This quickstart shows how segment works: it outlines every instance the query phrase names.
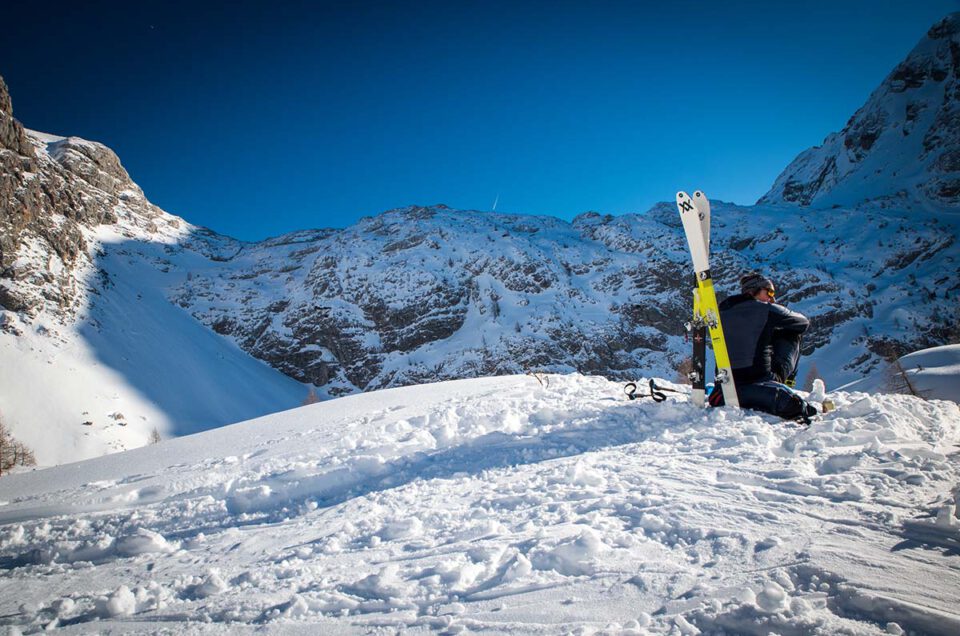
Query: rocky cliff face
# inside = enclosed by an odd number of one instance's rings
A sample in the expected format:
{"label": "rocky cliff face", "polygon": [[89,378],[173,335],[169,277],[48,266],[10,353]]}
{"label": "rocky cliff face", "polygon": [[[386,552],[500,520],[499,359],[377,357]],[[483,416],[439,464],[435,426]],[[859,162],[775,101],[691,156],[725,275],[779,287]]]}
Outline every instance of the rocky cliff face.
{"label": "rocky cliff face", "polygon": [[759,204],[785,204],[826,208],[836,205],[845,207],[869,205],[884,207],[934,210],[960,207],[960,12],[949,16],[934,26],[902,63],[897,66],[849,121],[842,131],[829,135],[821,145],[801,153],[780,175],[769,192],[760,199]]}
{"label": "rocky cliff face", "polygon": [[[385,213],[342,231],[302,232],[246,247],[219,269],[195,275],[171,293],[173,300],[216,331],[235,340],[239,346],[300,381],[325,386],[334,394],[462,377],[541,370],[585,372],[623,379],[653,373],[672,377],[690,349],[683,336],[689,308],[689,258],[674,205],[662,205],[642,214],[612,218],[586,213],[570,224],[551,218],[511,216],[452,210],[443,206],[406,208]],[[811,317],[813,325],[805,340],[805,350],[831,382],[859,378],[893,355],[958,338],[950,307],[960,289],[956,225],[897,213],[832,210],[785,217],[780,209],[716,204],[713,225],[714,268],[721,294],[734,292],[738,275],[755,268],[770,273],[789,305]]]}
{"label": "rocky cliff face", "polygon": [[104,224],[143,229],[150,234],[179,229],[181,221],[150,204],[122,166],[115,153],[103,145],[73,137],[66,138],[27,131],[13,116],[12,102],[5,83],[0,77],[0,267],[0,307],[33,318],[46,308],[50,315],[69,322],[86,299],[85,291],[94,266],[94,248],[91,238],[97,227]]}
{"label": "rocky cliff face", "polygon": [[247,247],[221,271],[192,277],[172,298],[218,332],[234,338],[240,346],[301,381],[349,390],[378,388],[442,379],[555,368],[629,375],[649,366],[663,366],[676,355],[663,333],[680,331],[682,298],[664,298],[659,307],[639,310],[632,301],[638,279],[648,280],[656,288],[676,288],[656,283],[665,277],[664,266],[642,254],[618,253],[585,238],[577,228],[557,219],[484,214],[439,207],[409,207],[371,218],[343,231],[302,232]]}

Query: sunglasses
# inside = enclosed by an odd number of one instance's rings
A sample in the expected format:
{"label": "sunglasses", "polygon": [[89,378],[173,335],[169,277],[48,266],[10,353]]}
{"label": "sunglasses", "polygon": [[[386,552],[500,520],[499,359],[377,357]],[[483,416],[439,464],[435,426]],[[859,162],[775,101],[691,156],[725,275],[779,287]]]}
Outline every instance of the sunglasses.
{"label": "sunglasses", "polygon": [[772,288],[764,288],[764,289],[771,298],[775,297],[776,293],[774,289]]}

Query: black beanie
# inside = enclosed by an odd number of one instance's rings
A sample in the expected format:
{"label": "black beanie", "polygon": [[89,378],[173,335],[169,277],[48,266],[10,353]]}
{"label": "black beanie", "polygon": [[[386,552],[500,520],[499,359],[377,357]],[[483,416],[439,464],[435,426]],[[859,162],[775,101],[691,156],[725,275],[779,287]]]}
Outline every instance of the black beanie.
{"label": "black beanie", "polygon": [[751,272],[741,277],[740,281],[741,293],[753,295],[761,289],[769,289],[774,287],[772,281],[764,276],[756,272]]}

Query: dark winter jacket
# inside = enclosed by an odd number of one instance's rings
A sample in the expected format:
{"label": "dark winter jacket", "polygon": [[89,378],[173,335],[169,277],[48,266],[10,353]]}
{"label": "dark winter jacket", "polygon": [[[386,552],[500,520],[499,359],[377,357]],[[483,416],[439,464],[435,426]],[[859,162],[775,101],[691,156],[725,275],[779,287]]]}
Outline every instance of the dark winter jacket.
{"label": "dark winter jacket", "polygon": [[774,379],[771,364],[773,350],[772,343],[777,337],[797,338],[808,329],[809,323],[807,318],[780,305],[760,301],[748,294],[739,294],[726,299],[719,306],[724,335],[736,385],[749,384]]}

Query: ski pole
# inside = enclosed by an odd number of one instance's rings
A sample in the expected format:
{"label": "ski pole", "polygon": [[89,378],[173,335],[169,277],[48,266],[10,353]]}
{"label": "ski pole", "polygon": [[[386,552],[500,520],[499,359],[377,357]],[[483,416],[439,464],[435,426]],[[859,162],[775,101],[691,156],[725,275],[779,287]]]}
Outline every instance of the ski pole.
{"label": "ski pole", "polygon": [[658,386],[653,379],[649,379],[649,384],[650,394],[637,394],[637,384],[633,382],[627,383],[623,389],[629,399],[633,400],[646,397],[650,397],[656,402],[664,402],[667,398],[664,392],[685,393],[682,391]]}

